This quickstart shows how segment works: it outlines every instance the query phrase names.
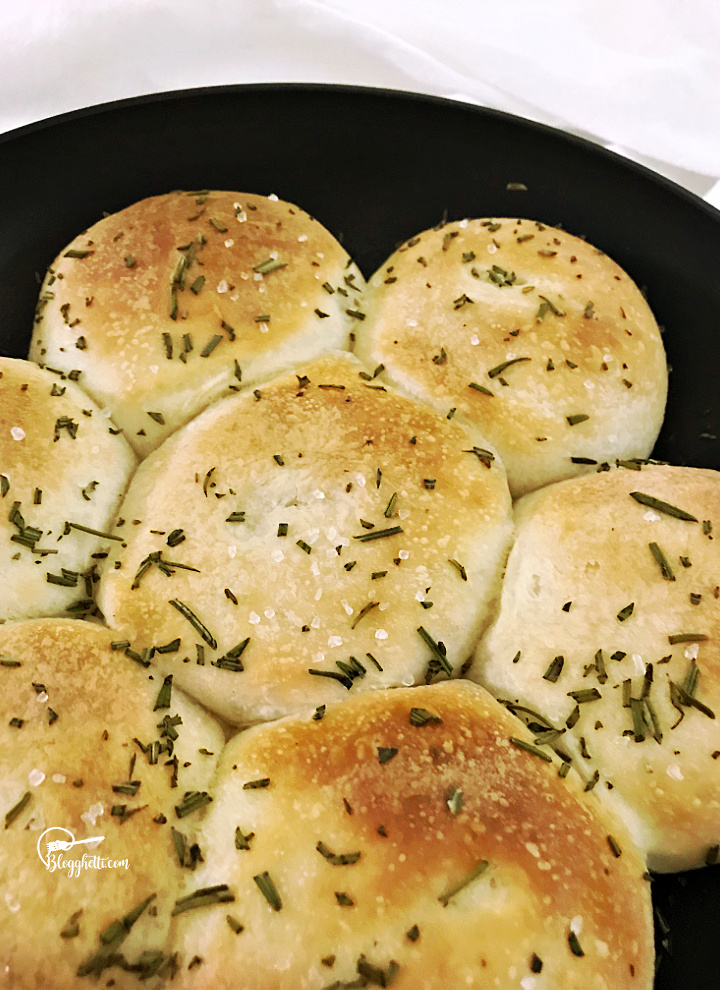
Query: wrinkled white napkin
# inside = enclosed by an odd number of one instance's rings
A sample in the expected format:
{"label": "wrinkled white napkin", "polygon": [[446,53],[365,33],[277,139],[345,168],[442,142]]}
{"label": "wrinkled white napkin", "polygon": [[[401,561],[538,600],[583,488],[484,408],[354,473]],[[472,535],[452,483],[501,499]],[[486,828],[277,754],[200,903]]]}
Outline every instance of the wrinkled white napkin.
{"label": "wrinkled white napkin", "polygon": [[35,0],[23,5],[0,0],[2,48],[0,82],[0,131],[78,107],[146,93],[197,86],[264,81],[311,81],[391,87],[466,99],[582,133],[650,165],[703,194],[720,178],[720,5],[711,0],[561,0],[508,0],[491,4],[484,0],[202,0]]}

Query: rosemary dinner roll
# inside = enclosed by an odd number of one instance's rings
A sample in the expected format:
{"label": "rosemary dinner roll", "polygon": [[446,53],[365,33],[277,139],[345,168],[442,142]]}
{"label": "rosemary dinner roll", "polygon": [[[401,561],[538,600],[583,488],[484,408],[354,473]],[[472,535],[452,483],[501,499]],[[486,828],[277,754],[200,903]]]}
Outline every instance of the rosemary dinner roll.
{"label": "rosemary dinner roll", "polygon": [[511,533],[510,500],[504,470],[476,430],[458,424],[376,382],[351,355],[336,352],[250,392],[220,401],[175,435],[141,465],[129,489],[115,533],[121,535],[100,581],[99,603],[109,625],[138,650],[153,650],[155,663],[204,704],[234,723],[245,724],[290,714],[301,706],[339,700],[351,693],[432,679],[436,673],[457,674],[470,654],[496,600]]}
{"label": "rosemary dinner roll", "polygon": [[186,882],[184,903],[193,908],[197,890],[213,889],[215,900],[179,916],[178,946],[185,964],[176,981],[183,990],[298,990],[306,987],[387,986],[428,990],[444,987],[518,987],[524,990],[651,988],[653,953],[649,885],[643,877],[644,864],[624,832],[587,796],[533,752],[532,737],[482,689],[464,680],[368,695],[273,724],[252,728],[231,740],[222,756],[213,803],[202,826],[200,840],[205,862]]}
{"label": "rosemary dinner roll", "polygon": [[0,884],[4,899],[3,923],[0,927],[0,985],[17,990],[74,990],[86,984],[121,987],[158,986],[153,974],[171,975],[177,963],[167,943],[170,917],[184,873],[201,859],[194,832],[209,800],[208,788],[225,737],[217,723],[171,684],[111,648],[112,634],[96,625],[72,620],[43,619],[0,626],[0,812],[5,818],[0,853]]}
{"label": "rosemary dinner roll", "polygon": [[234,192],[174,192],[145,199],[103,219],[72,241],[51,265],[41,290],[30,352],[31,360],[66,370],[81,369],[84,387],[98,402],[109,407],[135,449],[143,455],[229,388],[244,388],[296,362],[307,360],[326,350],[348,346],[350,330],[364,315],[358,308],[363,278],[336,238],[301,209],[277,198]]}
{"label": "rosemary dinner roll", "polygon": [[93,592],[98,561],[104,555],[110,541],[102,536],[115,512],[136,462],[131,449],[112,424],[74,382],[24,361],[0,357],[0,619],[18,619],[60,613],[81,617],[94,609]]}
{"label": "rosemary dinner roll", "polygon": [[720,474],[714,471],[647,464],[640,470],[619,469],[557,484],[521,499],[516,508],[517,536],[507,567],[499,616],[480,645],[472,675],[532,723],[538,736],[563,750],[583,777],[626,817],[653,870],[680,870],[716,861],[720,837],[720,619],[720,554],[715,536],[720,502]]}
{"label": "rosemary dinner roll", "polygon": [[442,225],[404,243],[369,281],[366,299],[367,319],[359,329],[355,352],[371,368],[384,365],[383,377],[446,414],[451,407],[475,423],[502,456],[514,497],[553,481],[587,472],[595,462],[649,455],[662,423],[667,387],[666,359],[658,327],[644,298],[627,274],[603,253],[575,236],[530,220],[474,219]]}

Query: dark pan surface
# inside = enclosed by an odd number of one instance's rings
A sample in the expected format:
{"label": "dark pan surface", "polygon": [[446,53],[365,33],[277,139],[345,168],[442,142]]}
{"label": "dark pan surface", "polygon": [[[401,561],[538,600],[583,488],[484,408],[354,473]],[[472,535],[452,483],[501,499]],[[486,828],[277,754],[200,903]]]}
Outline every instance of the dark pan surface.
{"label": "dark pan surface", "polygon": [[[613,257],[645,290],[664,333],[671,373],[666,421],[653,456],[675,463],[720,469],[720,213],[667,180],[583,140],[505,114],[429,97],[360,88],[301,85],[261,85],[215,88],[145,97],[66,115],[0,136],[0,354],[26,357],[39,277],[63,246],[84,227],[138,199],[178,188],[212,188],[275,194],[303,206],[343,241],[368,277],[398,243],[447,217],[516,216],[540,220],[583,236]],[[720,878],[716,867],[653,881],[654,900],[663,920],[658,925],[659,967],[656,990],[716,990],[720,984]],[[508,191],[507,183],[524,183],[526,191]]]}

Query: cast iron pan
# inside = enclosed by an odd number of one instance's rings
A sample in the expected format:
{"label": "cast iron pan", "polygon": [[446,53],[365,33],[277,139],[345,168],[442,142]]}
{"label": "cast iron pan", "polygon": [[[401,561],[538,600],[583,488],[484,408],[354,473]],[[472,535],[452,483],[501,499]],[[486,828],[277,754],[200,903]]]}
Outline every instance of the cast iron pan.
{"label": "cast iron pan", "polygon": [[[112,213],[141,198],[179,188],[216,188],[278,195],[305,208],[341,239],[368,277],[399,242],[447,218],[518,215],[562,226],[610,254],[644,289],[664,333],[671,374],[666,420],[653,456],[675,463],[720,469],[720,213],[667,180],[579,138],[502,113],[430,97],[368,89],[309,85],[259,85],[204,89],[144,97],[72,113],[0,136],[0,353],[23,358],[27,352],[39,277],[64,244],[107,211]],[[720,866],[653,880],[659,960],[656,990],[717,990],[720,983]],[[524,183],[526,191],[508,190],[508,183]]]}

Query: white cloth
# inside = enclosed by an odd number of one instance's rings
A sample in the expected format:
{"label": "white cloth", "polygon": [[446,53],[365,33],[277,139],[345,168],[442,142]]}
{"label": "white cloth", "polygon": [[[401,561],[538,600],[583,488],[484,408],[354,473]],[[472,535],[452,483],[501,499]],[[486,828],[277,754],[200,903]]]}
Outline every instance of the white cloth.
{"label": "white cloth", "polygon": [[704,195],[720,177],[720,7],[715,0],[526,0],[283,0],[28,0],[0,0],[0,131],[75,108],[141,94],[196,86],[267,81],[309,81],[380,86],[461,98],[569,129],[621,150]]}

